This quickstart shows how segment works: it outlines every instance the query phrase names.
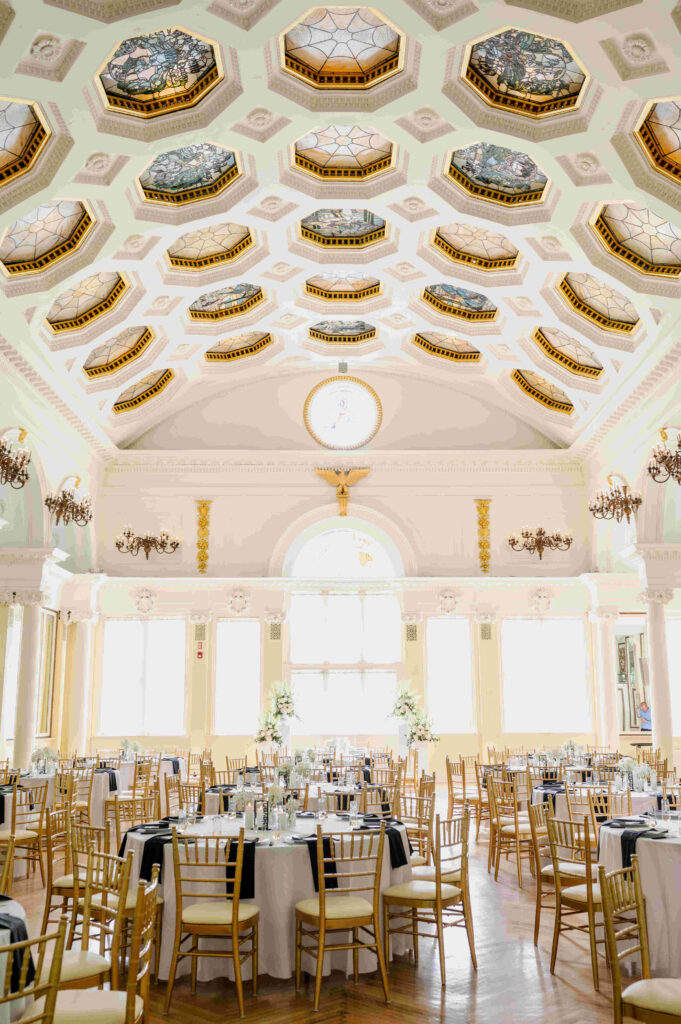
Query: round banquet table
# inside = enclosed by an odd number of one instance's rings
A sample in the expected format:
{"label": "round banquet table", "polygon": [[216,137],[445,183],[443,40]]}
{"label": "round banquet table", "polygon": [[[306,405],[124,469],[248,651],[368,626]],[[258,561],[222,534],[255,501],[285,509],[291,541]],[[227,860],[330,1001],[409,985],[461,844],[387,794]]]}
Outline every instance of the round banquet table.
{"label": "round banquet table", "polygon": [[[309,786],[307,810],[314,812],[322,809],[326,810],[326,802],[322,800],[322,794],[334,794],[339,798],[338,809],[345,810],[350,801],[354,799],[359,806],[361,791],[354,788],[340,788],[332,783],[314,784]],[[206,793],[206,814],[216,816],[219,812],[219,792],[209,789]],[[229,807],[229,799],[235,790],[224,790],[225,807]],[[246,800],[253,800],[257,795],[255,791],[245,790]],[[380,787],[369,787],[369,789]],[[303,809],[301,805],[299,809]]]}
{"label": "round banquet table", "polygon": [[[244,902],[255,902],[260,909],[259,944],[259,973],[282,979],[293,978],[295,963],[295,903],[316,896],[307,844],[282,841],[275,846],[257,845],[255,857],[255,898]],[[160,889],[164,899],[159,978],[167,980],[171,961],[176,917],[176,909],[172,842],[164,846]],[[405,826],[399,825],[408,863],[403,867],[391,868],[389,842],[385,840],[380,890],[410,880],[409,846]],[[223,834],[227,837],[237,835],[242,821],[223,816],[212,820],[208,817],[185,831],[184,835]],[[204,981],[226,976],[233,980],[232,960],[225,958],[201,958],[198,962],[198,979]],[[133,853],[131,886],[137,886],[144,843],[149,837],[137,832],[128,832],[125,850]],[[334,969],[352,972],[352,951],[335,951],[325,955],[324,974]],[[321,823],[325,832],[350,831],[349,821],[331,816]],[[376,956],[362,949],[358,958],[361,973],[377,970]],[[316,820],[298,819],[294,833],[309,836],[316,831]],[[391,944],[393,952],[404,953],[409,947],[408,936],[395,936],[396,941]],[[201,947],[209,949],[225,948],[221,940],[201,939]],[[186,959],[179,963],[177,977],[190,973],[190,960]],[[306,954],[303,958],[303,970],[314,973],[314,960]],[[244,979],[251,976],[251,961],[244,965]],[[270,833],[258,833],[268,838]],[[218,887],[215,896],[222,895]],[[190,896],[186,903],[194,902]]]}
{"label": "round banquet table", "polygon": [[[649,810],[657,810],[657,796],[653,793],[631,792],[632,815],[642,814]],[[554,803],[554,817],[568,820],[569,816],[566,796],[564,792],[557,792],[553,795]],[[534,787],[532,794],[532,805],[544,802],[544,798],[548,790],[544,790],[540,787]],[[596,786],[593,793],[605,791]]]}
{"label": "round banquet table", "polygon": [[[643,895],[645,899],[649,941],[651,974],[660,977],[681,977],[681,836],[671,836],[660,840],[637,841],[636,849],[639,865]],[[622,869],[621,831],[602,825],[599,838],[599,862],[608,872]]]}

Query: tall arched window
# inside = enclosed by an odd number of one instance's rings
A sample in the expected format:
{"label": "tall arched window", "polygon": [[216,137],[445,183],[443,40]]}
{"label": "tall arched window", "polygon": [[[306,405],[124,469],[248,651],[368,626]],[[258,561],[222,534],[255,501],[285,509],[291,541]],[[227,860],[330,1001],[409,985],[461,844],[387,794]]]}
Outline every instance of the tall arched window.
{"label": "tall arched window", "polygon": [[389,579],[402,576],[404,572],[403,562],[396,546],[384,531],[363,520],[352,517],[335,517],[310,527],[304,531],[291,546],[284,564],[284,575],[299,578],[328,579]]}

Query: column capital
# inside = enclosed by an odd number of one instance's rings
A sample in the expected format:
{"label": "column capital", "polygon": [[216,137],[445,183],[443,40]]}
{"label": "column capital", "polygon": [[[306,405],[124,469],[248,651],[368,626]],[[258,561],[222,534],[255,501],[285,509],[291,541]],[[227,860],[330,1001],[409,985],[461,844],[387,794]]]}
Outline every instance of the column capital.
{"label": "column capital", "polygon": [[282,625],[286,620],[287,616],[285,611],[273,610],[267,610],[264,615],[264,621],[270,625]]}
{"label": "column capital", "polygon": [[20,587],[16,589],[7,589],[0,591],[0,604],[7,605],[13,605],[17,604],[27,606],[43,605],[45,599],[43,593],[39,590],[25,589]]}
{"label": "column capital", "polygon": [[487,624],[491,625],[496,623],[498,619],[498,612],[494,609],[479,609],[474,613],[474,617],[476,624],[483,625]]}
{"label": "column capital", "polygon": [[619,610],[615,607],[599,607],[590,610],[588,614],[590,622],[597,622],[601,621],[610,622],[615,621],[619,616]]}
{"label": "column capital", "polygon": [[88,610],[74,609],[72,610],[62,610],[61,615],[65,618],[68,623],[89,623],[93,624],[97,622],[99,617],[98,614]]}
{"label": "column capital", "polygon": [[422,618],[420,614],[409,613],[405,613],[401,615],[401,620],[404,625],[416,625],[420,623]]}
{"label": "column capital", "polygon": [[661,587],[648,587],[641,592],[638,599],[643,603],[666,605],[673,599],[674,593],[673,589]]}
{"label": "column capital", "polygon": [[212,616],[212,611],[207,611],[205,612],[194,612],[190,614],[189,619],[192,624],[206,624],[210,623]]}

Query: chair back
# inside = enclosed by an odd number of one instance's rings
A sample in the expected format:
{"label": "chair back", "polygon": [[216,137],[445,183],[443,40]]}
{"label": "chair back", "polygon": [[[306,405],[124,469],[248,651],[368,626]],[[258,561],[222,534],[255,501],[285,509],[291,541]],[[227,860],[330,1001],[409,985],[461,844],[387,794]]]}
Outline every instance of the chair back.
{"label": "chair back", "polygon": [[27,830],[42,834],[44,826],[48,781],[41,782],[25,786],[18,785],[15,787],[12,811],[12,833],[16,834],[19,831]]}
{"label": "chair back", "polygon": [[324,833],[321,825],[317,825],[316,851],[319,886],[319,901],[320,921],[326,917],[327,901],[330,905],[336,896],[359,895],[372,902],[374,915],[378,915],[385,832],[385,825],[382,821],[378,830],[360,832]]}
{"label": "chair back", "polygon": [[207,788],[213,784],[214,768],[212,760],[202,760],[200,765],[199,776],[199,783]]}
{"label": "chair back", "polygon": [[399,793],[395,784],[386,786],[370,785],[364,782],[359,803],[363,813],[374,813],[381,817],[391,817],[399,814]]}
{"label": "chair back", "polygon": [[434,795],[436,786],[436,777],[435,773],[430,773],[422,772],[422,773],[418,782],[418,795],[423,796]]}
{"label": "chair back", "polygon": [[97,752],[97,767],[102,768],[108,768],[116,770],[121,770],[122,755],[120,751],[116,752],[102,751],[104,752]]}
{"label": "chair back", "polygon": [[441,819],[440,815],[436,815],[435,822],[433,855],[435,870],[436,898],[438,902],[442,899],[443,876],[458,873],[460,877],[454,884],[463,891],[467,891],[468,879],[468,843],[470,812],[469,805],[465,803],[462,815],[449,819]]}
{"label": "chair back", "polygon": [[173,774],[166,774],[164,778],[164,782],[166,801],[166,807],[168,815],[175,815],[179,809],[180,805],[179,791],[180,781],[180,776]]}
{"label": "chair back", "polygon": [[195,837],[179,836],[173,827],[172,836],[177,914],[179,919],[184,899],[190,899],[192,903],[203,900],[229,899],[232,903],[232,926],[236,928],[238,921],[244,850],[244,828],[240,829],[238,837],[226,837],[222,835],[202,835],[199,843]]}
{"label": "chair back", "polygon": [[14,869],[14,860],[15,838],[12,834],[9,838],[0,844],[0,895],[6,896],[10,894],[13,879]]}
{"label": "chair back", "polygon": [[[47,887],[48,895],[55,876],[69,873],[72,856],[70,824],[71,820],[70,812],[68,807],[63,807],[47,812],[45,832],[46,840]],[[60,863],[62,867],[57,874],[55,867]]]}
{"label": "chair back", "polygon": [[501,819],[512,819],[517,833],[518,825],[518,802],[516,794],[516,784],[515,779],[503,779],[493,776],[488,779],[488,791],[490,798],[490,808],[495,820],[496,827],[501,830],[503,823]]}
{"label": "chair back", "polygon": [[81,803],[90,806],[91,797],[94,780],[94,767],[82,767],[72,769],[73,783],[73,798],[76,803]]}
{"label": "chair back", "polygon": [[247,766],[247,756],[234,758],[226,757],[226,766],[227,770],[236,771],[243,771]]}
{"label": "chair back", "polygon": [[54,789],[54,797],[53,808],[66,808],[70,814],[74,799],[74,777],[72,771],[58,771],[55,776]]}
{"label": "chair back", "polygon": [[101,956],[110,948],[112,973],[112,989],[117,988],[121,941],[126,920],[126,906],[129,890],[133,856],[130,850],[124,858],[90,848],[88,852],[83,899],[81,945],[83,951],[89,950],[91,939],[98,938]]}
{"label": "chair back", "polygon": [[205,797],[206,783],[203,781],[199,783],[179,783],[178,792],[179,808],[186,811],[196,810],[200,807],[205,809]]}
{"label": "chair back", "polygon": [[371,766],[371,782],[376,785],[389,787],[395,785],[399,780],[400,770],[383,767]]}
{"label": "chair back", "polygon": [[536,877],[539,878],[541,871],[541,860],[550,856],[550,849],[547,842],[547,822],[551,814],[552,805],[549,801],[530,805],[528,809],[528,814],[535,858]]}
{"label": "chair back", "polygon": [[4,786],[13,785],[17,782],[19,775],[18,770],[6,768],[8,769],[0,769],[0,785]]}
{"label": "chair back", "polygon": [[126,1003],[125,1024],[133,1024],[138,1016],[135,1011],[136,997],[138,993],[144,1003],[143,1020],[148,1020],[149,993],[150,987],[152,953],[156,924],[159,865],[153,865],[151,882],[140,880],[137,887],[137,898],[133,922],[126,989]]}
{"label": "chair back", "polygon": [[511,773],[506,777],[513,778],[515,785],[515,792],[518,805],[527,807],[531,804],[532,788],[532,782],[529,771],[526,767],[525,769]]}
{"label": "chair back", "polygon": [[[6,962],[4,986],[0,996],[0,1006],[25,999],[29,1007],[21,1016],[22,1024],[52,1024],[55,1012],[66,934],[66,921],[62,919],[56,931],[42,935],[35,939],[0,946],[0,962]],[[11,990],[13,972],[9,965],[20,958],[19,981],[18,986]],[[27,981],[30,962],[34,962],[35,974],[31,983]],[[12,1010],[8,1008],[7,1019]]]}
{"label": "chair back", "polygon": [[220,771],[215,770],[213,774],[213,785],[219,785],[221,786],[228,785],[236,787],[239,782],[240,771],[236,769],[228,769]]}
{"label": "chair back", "polygon": [[582,821],[585,815],[590,817],[591,811],[590,796],[593,791],[591,787],[583,785],[570,783],[565,783],[565,792],[569,819],[576,821]]}
{"label": "chair back", "polygon": [[292,799],[298,800],[298,809],[305,812],[308,808],[309,794],[309,782],[303,786],[293,787],[286,787],[284,790],[283,801],[285,805]]}
{"label": "chair back", "polygon": [[630,867],[607,873],[604,867],[599,866],[599,879],[606,944],[612,976],[614,1020],[616,1024],[620,1024],[623,1018],[621,961],[640,955],[642,979],[650,979],[650,962],[645,907],[640,878],[638,856],[634,854]]}
{"label": "chair back", "polygon": [[431,860],[433,837],[433,828],[435,804],[434,796],[421,797],[403,794],[400,801],[401,805],[400,818],[406,827],[408,836],[417,854],[424,857],[429,865]]}
{"label": "chair back", "polygon": [[131,791],[134,798],[147,796],[150,790],[152,782],[152,768],[150,760],[146,759],[138,759],[135,762],[132,789]]}
{"label": "chair back", "polygon": [[[554,872],[554,883],[558,900],[562,889],[568,889],[570,885],[586,882],[587,892],[587,902],[590,912],[593,905],[593,875],[592,866],[593,862],[589,816],[585,815],[581,821],[551,818],[547,819],[548,837]],[[585,878],[576,873],[568,882],[565,871],[558,866],[568,863],[579,865],[585,873]]]}
{"label": "chair back", "polygon": [[119,799],[115,796],[114,803],[114,812],[117,848],[120,848],[123,834],[135,825],[148,823],[157,820],[159,816],[158,794],[154,793],[143,797]]}
{"label": "chair back", "polygon": [[663,785],[663,796],[662,803],[666,802],[670,810],[677,812],[681,809],[681,786],[677,785],[669,785],[665,782]]}

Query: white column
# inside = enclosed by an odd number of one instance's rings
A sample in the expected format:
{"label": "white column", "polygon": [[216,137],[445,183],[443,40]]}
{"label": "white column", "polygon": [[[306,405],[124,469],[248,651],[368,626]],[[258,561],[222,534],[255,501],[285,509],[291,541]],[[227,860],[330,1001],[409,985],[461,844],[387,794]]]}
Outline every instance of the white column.
{"label": "white column", "polygon": [[67,687],[66,746],[68,752],[86,753],[88,739],[88,726],[90,706],[91,680],[91,639],[92,625],[97,619],[88,611],[71,611],[66,613],[70,624],[69,628],[73,642],[72,670],[65,681]]}
{"label": "white column", "polygon": [[40,631],[40,615],[43,596],[40,591],[17,591],[15,601],[23,606],[23,612],[21,646],[14,739],[13,767],[22,769],[28,767],[31,755],[34,748],[39,679]]}
{"label": "white column", "polygon": [[667,758],[669,767],[673,767],[673,744],[671,710],[671,694],[668,661],[665,614],[665,606],[673,597],[673,589],[649,587],[641,593],[641,600],[646,603],[647,615],[647,632],[649,656],[653,744],[655,748],[660,748],[662,759]]}
{"label": "white column", "polygon": [[618,610],[614,608],[600,608],[590,611],[589,617],[594,626],[596,645],[594,662],[597,700],[599,745],[606,745],[612,750],[617,750],[619,746],[619,728],[616,699],[617,686],[614,623],[618,616]]}

